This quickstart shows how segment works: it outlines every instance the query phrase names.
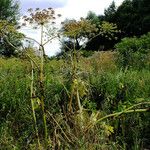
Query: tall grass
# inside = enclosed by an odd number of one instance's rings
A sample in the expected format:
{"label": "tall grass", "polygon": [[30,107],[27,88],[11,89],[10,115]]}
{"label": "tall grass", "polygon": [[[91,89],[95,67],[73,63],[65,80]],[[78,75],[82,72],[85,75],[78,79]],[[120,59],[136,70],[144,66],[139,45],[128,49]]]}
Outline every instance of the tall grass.
{"label": "tall grass", "polygon": [[[71,82],[70,65],[62,60],[48,60],[45,64],[44,92],[45,94],[45,110],[47,122],[48,136],[51,140],[52,149],[85,149],[89,150],[102,149],[141,149],[148,148],[149,142],[149,122],[150,124],[149,116],[149,112],[125,114],[125,112],[118,116],[110,117],[98,122],[98,120],[112,113],[118,113],[137,103],[144,102],[149,102],[150,92],[149,82],[150,82],[149,70],[144,69],[140,71],[134,70],[119,70],[115,65],[115,58],[112,52],[107,52],[109,53],[96,54],[88,58],[84,58],[80,57],[78,64],[79,69],[78,70],[78,91],[80,95],[81,104],[83,108],[82,113],[82,127],[81,124],[81,118],[78,111],[76,112],[68,112],[68,103],[70,99],[69,95],[71,94]],[[37,149],[37,137],[33,126],[32,111],[30,101],[30,85],[31,81],[29,77],[32,70],[31,63],[25,60],[13,58],[9,59],[1,59],[0,60],[0,112],[1,110],[0,117],[1,118],[0,125],[0,146],[3,149]],[[37,99],[34,104],[34,107],[36,114],[39,138],[42,145],[44,142],[42,116]],[[144,104],[135,107],[131,110],[142,108],[146,108],[149,106]],[[34,85],[38,84],[38,76],[35,70],[35,80]],[[38,95],[38,86],[34,86],[36,92]],[[100,59],[102,55],[104,59]],[[99,61],[103,61],[100,64]]]}

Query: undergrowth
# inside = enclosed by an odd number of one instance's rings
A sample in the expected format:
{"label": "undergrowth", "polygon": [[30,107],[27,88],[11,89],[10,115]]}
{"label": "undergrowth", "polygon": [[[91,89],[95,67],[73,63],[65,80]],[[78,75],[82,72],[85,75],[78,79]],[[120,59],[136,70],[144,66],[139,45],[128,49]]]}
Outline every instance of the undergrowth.
{"label": "undergrowth", "polygon": [[[141,102],[149,102],[150,92],[149,84],[150,80],[149,70],[144,69],[142,70],[120,70],[116,67],[113,53],[97,54],[98,55],[85,58],[80,57],[78,73],[78,83],[81,103],[83,108],[82,113],[82,119],[79,111],[68,112],[68,104],[71,92],[71,77],[69,64],[62,60],[47,60],[45,67],[45,78],[44,82],[45,94],[45,110],[47,122],[48,136],[51,140],[49,149],[87,149],[91,150],[100,149],[138,149],[150,148],[149,147],[150,132],[149,127],[150,122],[149,117],[149,112],[137,113],[139,112],[132,113],[128,112],[128,108],[138,103],[142,104],[134,107],[132,110],[148,108],[148,105]],[[25,59],[18,59],[16,58],[6,59],[0,58],[0,116],[0,145],[1,149],[37,149],[36,135],[33,124],[32,112],[30,104],[30,73],[32,69],[29,62]],[[34,106],[35,111],[37,115],[37,124],[39,132],[39,136],[42,150],[44,143],[42,119],[38,101],[36,99]],[[109,117],[99,122],[98,120],[109,114],[117,113],[119,112],[123,112],[122,114],[114,115],[114,117]],[[99,55],[108,56],[112,59],[103,59],[103,63],[99,63]],[[110,64],[111,68],[108,67]]]}

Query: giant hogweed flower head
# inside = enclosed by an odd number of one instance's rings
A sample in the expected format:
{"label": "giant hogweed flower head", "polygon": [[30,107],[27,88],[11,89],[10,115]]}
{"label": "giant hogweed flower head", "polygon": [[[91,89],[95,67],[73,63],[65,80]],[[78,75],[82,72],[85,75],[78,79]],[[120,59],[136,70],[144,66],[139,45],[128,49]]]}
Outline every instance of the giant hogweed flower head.
{"label": "giant hogweed flower head", "polygon": [[35,8],[37,9],[31,9],[33,8],[28,9],[28,14],[22,17],[23,21],[24,21],[22,25],[23,26],[28,26],[28,25],[32,27],[34,28],[32,29],[40,29],[41,31],[41,43],[45,42],[44,43],[44,45],[51,41],[52,38],[56,37],[58,29],[57,31],[57,28],[55,26],[56,21],[55,20],[60,17],[61,17],[61,14],[56,14],[54,9],[50,7],[46,9]]}
{"label": "giant hogweed flower head", "polygon": [[118,30],[118,29],[116,24],[107,22],[105,21],[104,20],[100,26],[99,25],[100,29],[100,32],[99,32],[101,35],[102,36],[108,39],[108,40],[112,40],[113,39],[117,40],[117,38],[116,33],[120,33],[122,31]]}
{"label": "giant hogweed flower head", "polygon": [[28,9],[29,16],[23,16],[24,23],[22,24],[25,25],[26,25],[27,21],[29,24],[41,25],[42,26],[48,23],[55,24],[55,21],[56,17],[61,17],[61,15],[60,14],[56,14],[54,9],[52,8],[44,9],[36,8],[34,11],[31,7],[30,9]]}
{"label": "giant hogweed flower head", "polygon": [[64,24],[63,28],[64,32],[64,35],[74,38],[75,37],[83,36],[83,35],[85,36],[95,32],[99,29],[96,28],[96,25],[91,23],[91,21],[86,19],[81,18],[79,21],[73,20],[70,21]]}

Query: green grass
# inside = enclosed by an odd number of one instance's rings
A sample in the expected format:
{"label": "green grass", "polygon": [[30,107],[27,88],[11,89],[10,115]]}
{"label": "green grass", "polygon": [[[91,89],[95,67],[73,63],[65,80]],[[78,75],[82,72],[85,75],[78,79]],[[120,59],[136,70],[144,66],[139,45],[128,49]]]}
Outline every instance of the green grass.
{"label": "green grass", "polygon": [[[44,83],[45,93],[45,106],[48,131],[48,135],[52,140],[51,146],[62,149],[65,147],[67,149],[109,149],[141,149],[148,148],[150,136],[149,123],[150,125],[149,112],[141,113],[124,114],[115,119],[109,118],[102,122],[95,125],[83,136],[83,132],[78,125],[79,121],[78,115],[72,114],[72,115],[66,112],[70,94],[71,92],[71,82],[70,80],[71,76],[70,72],[71,72],[69,63],[65,60],[54,60],[48,60],[45,65],[45,79]],[[150,100],[150,87],[148,83],[150,83],[150,71],[145,69],[141,70],[120,70],[115,63],[115,54],[111,52],[106,52],[104,53],[97,53],[87,58],[80,58],[78,65],[79,91],[81,102],[84,107],[85,111],[83,115],[84,119],[82,123],[86,130],[91,118],[94,124],[94,114],[98,114],[96,119],[112,113],[121,111],[137,103],[148,101]],[[0,58],[0,136],[0,145],[1,149],[36,149],[36,137],[33,124],[32,111],[30,101],[30,81],[31,67],[30,62],[24,59],[11,58],[9,59]],[[37,119],[37,123],[39,131],[39,135],[42,145],[44,142],[44,138],[41,114],[37,104],[35,110]],[[135,108],[147,108],[149,105],[143,105],[140,107]],[[36,78],[34,85],[38,85],[38,78]],[[35,91],[38,93],[38,86],[34,86],[36,87]],[[68,142],[67,137],[72,141]],[[110,131],[112,126],[114,131]],[[37,73],[35,69],[35,78]],[[72,118],[72,121],[68,120]]]}

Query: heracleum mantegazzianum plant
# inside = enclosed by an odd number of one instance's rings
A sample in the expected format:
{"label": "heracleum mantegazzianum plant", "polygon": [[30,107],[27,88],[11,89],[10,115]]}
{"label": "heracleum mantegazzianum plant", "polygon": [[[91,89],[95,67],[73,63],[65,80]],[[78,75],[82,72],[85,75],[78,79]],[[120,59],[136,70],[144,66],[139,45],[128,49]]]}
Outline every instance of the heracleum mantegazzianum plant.
{"label": "heracleum mantegazzianum plant", "polygon": [[[37,134],[39,149],[40,147],[40,143],[38,133],[38,128],[36,124],[36,118],[34,105],[34,101],[36,100],[39,101],[41,107],[43,118],[44,129],[45,137],[45,145],[47,148],[48,144],[48,133],[47,129],[46,116],[44,106],[45,97],[44,96],[44,60],[46,55],[45,54],[44,46],[57,36],[57,30],[54,26],[56,17],[60,17],[62,15],[58,14],[56,15],[54,10],[53,8],[43,9],[42,10],[38,8],[37,7],[34,11],[31,7],[30,9],[28,9],[29,16],[23,16],[24,22],[22,25],[24,26],[29,25],[33,25],[33,28],[38,29],[41,31],[40,38],[40,42],[37,41],[37,40],[30,38],[27,37],[27,39],[33,40],[35,43],[39,45],[40,58],[40,62],[39,66],[32,58],[31,61],[32,70],[31,81],[31,100],[33,115],[35,124],[36,136]],[[39,91],[38,96],[36,95],[33,87],[34,85],[34,74],[33,70],[35,64],[37,68],[39,73],[38,72],[39,80]],[[45,31],[48,27],[48,31],[47,32]],[[37,98],[35,99],[35,97],[38,97],[38,100]],[[45,38],[46,36],[46,40]],[[49,142],[51,142],[50,140]]]}
{"label": "heracleum mantegazzianum plant", "polygon": [[81,44],[84,45],[80,47],[79,50],[76,50],[76,45],[79,45],[79,38],[81,42],[82,41],[88,41],[88,42],[100,35],[107,37],[111,40],[112,38],[116,38],[115,35],[115,33],[119,32],[116,25],[104,21],[101,25],[98,26],[98,27],[89,20],[87,19],[82,18],[78,21],[74,20],[67,21],[69,22],[64,23],[63,28],[63,32],[65,37],[67,37],[71,39],[73,43],[73,49],[69,48],[66,44],[66,47],[71,51],[72,51],[71,61],[72,67],[71,65],[72,71],[71,70],[72,78],[72,87],[70,99],[69,104],[69,111],[71,111],[73,110],[72,105],[73,96],[76,96],[77,111],[82,112],[82,108],[80,100],[80,94],[78,88],[80,80],[78,76],[76,75],[78,74],[77,69],[78,58],[77,55],[78,51],[82,50],[83,46],[87,43]]}
{"label": "heracleum mantegazzianum plant", "polygon": [[77,106],[75,106],[77,112],[79,110],[80,114],[82,112],[82,108],[79,95],[78,87],[78,83],[79,79],[77,75],[77,58],[76,43],[77,39],[83,35],[89,34],[93,32],[96,32],[97,30],[96,26],[92,24],[91,23],[90,21],[83,19],[79,20],[81,21],[76,21],[74,20],[69,22],[65,24],[64,24],[63,28],[64,32],[64,36],[66,36],[70,38],[72,38],[74,44],[73,45],[73,49],[69,49],[72,51],[71,60],[71,64],[72,86],[70,98],[68,109],[70,111],[72,111],[73,110],[72,105],[73,100],[73,96],[75,96],[76,102],[75,102]]}
{"label": "heracleum mantegazzianum plant", "polygon": [[[79,49],[79,50],[76,49],[76,45],[78,45],[78,39],[84,39],[88,38],[88,42],[100,35],[104,37],[109,39],[109,40],[113,39],[117,39],[116,34],[122,31],[118,30],[116,25],[115,24],[104,21],[98,27],[89,20],[81,18],[79,21],[73,20],[71,20],[63,25],[63,30],[64,36],[69,38],[72,40],[73,44],[73,48],[71,48],[66,45],[66,49],[67,48],[72,52],[71,59],[71,74],[72,80],[71,91],[70,95],[68,111],[72,111],[71,112],[74,110],[79,112],[81,126],[83,127],[82,120],[84,119],[82,113],[83,107],[80,99],[80,95],[82,95],[82,93],[80,93],[79,89],[81,85],[81,80],[78,74],[78,58],[77,54],[83,47],[86,43],[86,41]],[[117,114],[113,114],[106,116],[105,116],[95,122],[100,122],[98,121],[111,117],[109,116],[114,116]],[[125,113],[129,113],[133,111],[125,111]],[[75,100],[74,104],[73,102],[73,97]],[[85,126],[85,130],[87,130],[86,128]],[[83,80],[82,84],[84,82]],[[85,90],[87,90],[86,87]]]}

